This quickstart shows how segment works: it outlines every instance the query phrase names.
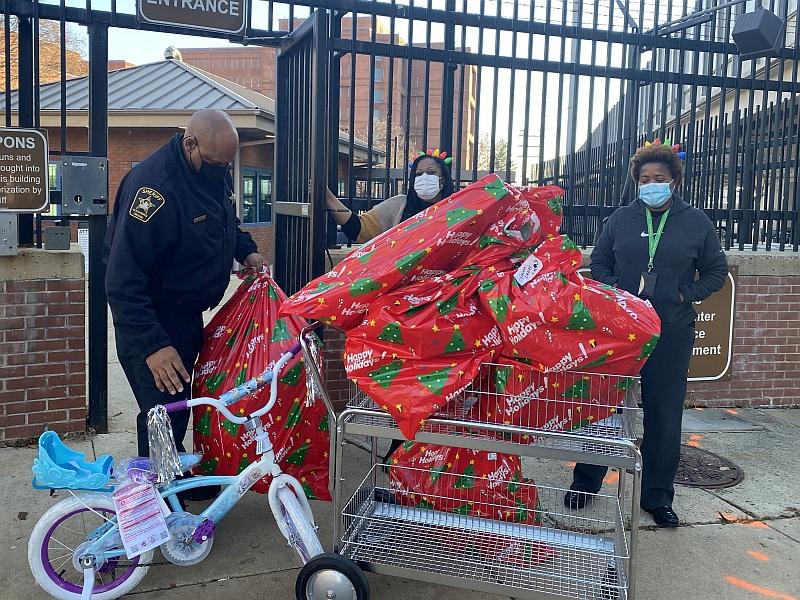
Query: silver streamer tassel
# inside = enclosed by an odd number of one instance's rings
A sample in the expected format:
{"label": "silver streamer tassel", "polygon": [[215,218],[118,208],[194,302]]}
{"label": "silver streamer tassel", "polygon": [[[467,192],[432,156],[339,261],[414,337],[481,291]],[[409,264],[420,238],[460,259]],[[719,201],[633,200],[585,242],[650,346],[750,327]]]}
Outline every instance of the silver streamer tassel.
{"label": "silver streamer tassel", "polygon": [[156,476],[157,484],[169,483],[182,474],[181,466],[172,430],[169,416],[165,407],[161,405],[157,405],[148,412],[147,422],[150,459],[150,468]]}
{"label": "silver streamer tassel", "polygon": [[[306,406],[312,406],[317,398],[321,397],[321,391],[315,378],[311,376],[308,363],[306,366],[306,379],[307,395]],[[310,358],[321,373],[321,353],[317,336],[312,334],[308,337]]]}

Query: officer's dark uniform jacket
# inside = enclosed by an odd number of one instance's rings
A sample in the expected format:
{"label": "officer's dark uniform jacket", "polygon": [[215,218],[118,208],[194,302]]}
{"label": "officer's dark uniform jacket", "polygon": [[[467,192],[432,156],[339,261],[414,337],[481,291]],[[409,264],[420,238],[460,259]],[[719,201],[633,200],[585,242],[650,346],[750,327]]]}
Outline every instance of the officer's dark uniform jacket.
{"label": "officer's dark uniform jacket", "polygon": [[182,154],[181,144],[182,134],[177,134],[170,142],[132,169],[122,181],[117,194],[109,231],[105,243],[107,265],[106,290],[117,334],[118,351],[125,356],[143,358],[172,343],[159,321],[159,315],[172,312],[196,315],[220,302],[229,283],[234,258],[240,262],[258,250],[250,235],[240,230],[231,196],[231,183],[229,179],[210,182],[199,178]]}

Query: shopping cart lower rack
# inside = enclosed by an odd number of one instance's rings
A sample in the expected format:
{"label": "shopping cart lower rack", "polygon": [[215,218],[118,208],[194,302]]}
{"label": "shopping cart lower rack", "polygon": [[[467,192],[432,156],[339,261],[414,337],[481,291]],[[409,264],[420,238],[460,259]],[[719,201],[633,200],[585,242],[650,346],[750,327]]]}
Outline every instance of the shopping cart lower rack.
{"label": "shopping cart lower rack", "polygon": [[[486,419],[471,409],[481,400],[507,401],[485,382],[467,389],[443,411],[430,419],[415,438],[416,442],[608,466],[619,471],[617,495],[590,494],[586,507],[579,511],[564,507],[563,500],[567,490],[536,485],[539,503],[525,518],[500,520],[489,516],[520,510],[518,506],[489,505],[481,516],[468,516],[434,508],[465,498],[427,495],[429,509],[410,505],[389,478],[389,471],[414,468],[379,464],[377,439],[404,439],[391,416],[383,411],[358,388],[353,387],[349,407],[337,416],[332,441],[334,515],[334,543],[338,553],[357,562],[363,569],[377,573],[527,599],[557,598],[631,600],[635,598],[636,553],[640,512],[641,456],[634,439],[639,385],[636,378],[586,373],[543,373],[519,370],[520,389],[536,391],[535,395],[513,397],[513,401],[525,400],[532,408],[512,423]],[[592,399],[596,406],[605,407],[604,418],[581,423],[579,428],[569,432],[550,431],[544,428],[554,410],[564,412],[587,406],[584,400],[565,400],[562,394],[548,394],[546,390],[559,390],[577,378],[598,383],[594,388],[609,391],[607,397]],[[371,439],[371,466],[350,499],[344,497],[342,459],[345,437],[364,436]],[[334,416],[316,360],[306,351],[307,368]],[[633,472],[633,493],[626,497],[626,471]],[[484,365],[486,375],[497,366]],[[441,477],[465,477],[444,472]],[[479,376],[475,381],[486,382],[489,377]]]}

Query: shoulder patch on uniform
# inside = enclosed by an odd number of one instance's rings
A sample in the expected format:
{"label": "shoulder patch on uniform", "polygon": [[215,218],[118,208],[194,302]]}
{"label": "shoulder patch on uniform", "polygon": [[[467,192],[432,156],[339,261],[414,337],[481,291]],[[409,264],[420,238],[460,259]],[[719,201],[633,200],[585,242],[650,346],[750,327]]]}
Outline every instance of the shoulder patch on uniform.
{"label": "shoulder patch on uniform", "polygon": [[142,222],[147,223],[158,211],[165,203],[165,199],[162,194],[150,187],[142,187],[137,192],[132,202],[129,212],[130,216]]}

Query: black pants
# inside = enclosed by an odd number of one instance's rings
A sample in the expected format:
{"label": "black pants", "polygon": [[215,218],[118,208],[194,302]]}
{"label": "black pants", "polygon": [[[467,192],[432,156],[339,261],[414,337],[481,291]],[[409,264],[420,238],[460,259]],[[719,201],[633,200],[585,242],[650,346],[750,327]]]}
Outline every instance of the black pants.
{"label": "black pants", "polygon": [[[673,482],[679,465],[682,415],[686,392],[687,373],[694,343],[695,329],[694,324],[673,332],[663,333],[650,358],[641,371],[644,430],[643,442],[641,447],[643,462],[641,507],[645,509],[652,509],[672,505],[674,494]],[[594,465],[577,464],[574,470],[572,490],[595,493],[600,490],[607,468]]]}
{"label": "black pants", "polygon": [[[124,339],[117,338],[117,346],[121,364],[138,404],[140,411],[137,417],[137,432],[138,452],[140,456],[149,456],[149,449],[147,429],[147,412],[154,406],[191,398],[191,385],[184,383],[184,390],[173,396],[167,391],[162,392],[157,389],[152,373],[146,363],[144,356],[137,356],[126,353],[127,348]],[[159,321],[166,332],[179,355],[187,371],[191,375],[202,345],[203,335],[203,326],[202,315],[198,313],[183,314],[175,310],[158,310]],[[172,428],[177,448],[181,452],[185,451],[183,442],[188,426],[190,410],[170,414]]]}

